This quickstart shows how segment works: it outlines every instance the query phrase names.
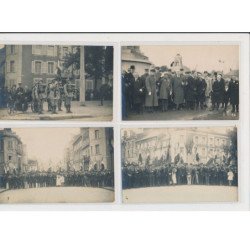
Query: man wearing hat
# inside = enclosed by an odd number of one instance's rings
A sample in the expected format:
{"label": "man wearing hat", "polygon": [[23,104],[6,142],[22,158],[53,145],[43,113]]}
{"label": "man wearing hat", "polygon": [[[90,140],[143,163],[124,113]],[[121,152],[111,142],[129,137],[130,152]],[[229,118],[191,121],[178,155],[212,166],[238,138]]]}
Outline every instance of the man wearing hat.
{"label": "man wearing hat", "polygon": [[204,107],[205,100],[206,98],[205,94],[206,92],[206,88],[207,86],[205,81],[202,77],[201,73],[199,71],[197,74],[197,108],[201,107],[199,108],[203,109]]}
{"label": "man wearing hat", "polygon": [[204,79],[206,83],[206,85],[207,85],[205,94],[206,96],[206,104],[205,104],[207,108],[209,106],[209,102],[212,90],[212,79],[209,75],[207,71],[204,71]]}
{"label": "man wearing hat", "polygon": [[192,76],[190,71],[187,71],[186,74],[187,75],[186,78],[185,95],[186,105],[187,109],[189,109],[193,110],[195,105],[195,101],[196,91],[196,84],[194,78]]}
{"label": "man wearing hat", "polygon": [[216,79],[213,84],[212,88],[212,92],[213,98],[212,97],[213,105],[212,110],[216,109],[217,111],[219,108],[220,104],[221,104],[224,97],[225,86],[225,82],[223,78],[221,73],[218,73]]}
{"label": "man wearing hat", "polygon": [[236,112],[239,112],[239,82],[236,76],[233,76],[229,83],[228,90],[230,102],[232,106],[232,116],[236,116]]}
{"label": "man wearing hat", "polygon": [[184,103],[184,87],[183,80],[180,74],[180,71],[178,71],[177,70],[176,75],[173,80],[173,96],[174,102],[176,106],[177,111],[178,110],[180,109],[180,105]]}
{"label": "man wearing hat", "polygon": [[158,99],[156,89],[156,84],[155,69],[151,69],[150,72],[149,76],[146,79],[146,91],[145,104],[146,109],[147,107],[148,112],[152,112],[154,111],[154,107],[157,107],[158,105]]}
{"label": "man wearing hat", "polygon": [[126,82],[127,90],[126,96],[126,100],[129,110],[132,111],[134,107],[133,102],[134,83],[135,81],[134,74],[135,70],[135,66],[133,65],[131,65],[125,78]]}

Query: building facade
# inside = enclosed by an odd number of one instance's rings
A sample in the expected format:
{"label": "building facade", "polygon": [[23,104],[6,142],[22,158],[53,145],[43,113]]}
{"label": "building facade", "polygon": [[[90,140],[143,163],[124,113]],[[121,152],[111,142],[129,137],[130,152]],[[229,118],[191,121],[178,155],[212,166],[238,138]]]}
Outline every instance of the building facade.
{"label": "building facade", "polygon": [[8,171],[11,173],[25,171],[27,165],[26,159],[27,159],[25,147],[22,142],[18,135],[14,133],[11,129],[2,129],[4,130],[0,130],[0,176],[1,176]]}
{"label": "building facade", "polygon": [[5,79],[5,47],[4,47],[0,49],[0,88],[2,89],[4,87]]}
{"label": "building facade", "polygon": [[[44,84],[51,82],[55,77],[58,67],[63,70],[63,63],[67,54],[75,51],[75,46],[53,45],[5,45],[6,52],[5,67],[5,86],[10,87],[15,84],[22,83],[32,88],[33,82],[43,81]],[[79,71],[69,69],[64,72],[67,76],[73,73],[79,78]]]}
{"label": "building facade", "polygon": [[145,69],[149,69],[151,65],[151,63],[149,60],[149,58],[142,53],[139,46],[122,46],[121,50],[122,64],[122,69],[127,71],[128,67],[129,69],[131,65],[134,65],[135,67],[135,71],[139,73],[139,75],[142,75],[145,71]]}
{"label": "building facade", "polygon": [[[122,152],[124,160],[130,162],[138,162],[141,158],[144,162],[149,157],[152,162],[155,159],[167,158],[173,163],[175,158],[178,154],[183,161],[183,162],[191,164],[206,163],[212,158],[220,162],[227,153],[226,147],[227,149],[230,144],[230,139],[227,135],[214,132],[206,132],[195,129],[166,129],[158,131],[155,129],[144,129],[143,132],[134,134],[127,137],[123,137],[122,144],[123,148]],[[129,134],[129,131],[125,132]]]}
{"label": "building facade", "polygon": [[73,154],[72,167],[76,170],[90,170],[94,169],[96,170],[109,169],[113,169],[113,128],[81,128],[80,132],[74,139],[72,143],[72,156]]}

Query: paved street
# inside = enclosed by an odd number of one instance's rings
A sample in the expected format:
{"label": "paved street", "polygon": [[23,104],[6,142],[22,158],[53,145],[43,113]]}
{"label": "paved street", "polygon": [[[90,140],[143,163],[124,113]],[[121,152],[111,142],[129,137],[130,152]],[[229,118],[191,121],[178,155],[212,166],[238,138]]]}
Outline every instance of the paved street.
{"label": "paved street", "polygon": [[110,202],[114,202],[114,191],[110,190],[111,189],[84,187],[51,187],[47,188],[33,188],[27,189],[11,190],[5,191],[0,193],[0,203],[91,203]]}
{"label": "paved street", "polygon": [[238,191],[237,187],[219,186],[202,186],[196,185],[190,186],[184,185],[182,186],[173,186],[155,187],[143,188],[131,189],[127,189],[123,191],[123,199],[124,203],[183,203],[206,202],[236,202],[238,195]]}
{"label": "paved street", "polygon": [[86,101],[85,106],[80,106],[79,102],[75,101],[72,103],[71,114],[67,114],[63,105],[62,106],[63,111],[58,112],[58,114],[53,114],[47,111],[47,103],[44,103],[44,111],[42,115],[37,114],[32,112],[30,108],[26,113],[18,112],[14,114],[10,115],[8,114],[7,109],[0,109],[0,120],[58,120],[71,119],[83,121],[108,121],[112,120],[112,114],[113,108],[112,101],[104,101],[104,106],[99,106],[100,102],[98,101]]}
{"label": "paved street", "polygon": [[171,111],[164,112],[156,111],[158,112],[150,113],[145,112],[142,114],[138,114],[140,115],[133,113],[129,114],[129,117],[125,120],[178,120],[235,120],[239,119],[239,116],[233,117],[232,116],[230,111],[226,114],[221,110],[217,111],[203,110],[181,110],[177,111],[169,110]]}

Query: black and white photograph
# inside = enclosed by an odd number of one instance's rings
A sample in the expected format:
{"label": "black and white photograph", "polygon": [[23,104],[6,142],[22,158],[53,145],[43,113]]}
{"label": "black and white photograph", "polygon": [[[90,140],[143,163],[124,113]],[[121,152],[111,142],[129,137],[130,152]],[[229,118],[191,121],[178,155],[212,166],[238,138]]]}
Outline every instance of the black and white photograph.
{"label": "black and white photograph", "polygon": [[122,46],[121,51],[121,61],[122,73],[121,77],[122,91],[122,119],[130,121],[164,120],[239,120],[239,45],[224,45],[151,45],[129,46]]}
{"label": "black and white photograph", "polygon": [[53,44],[47,45],[37,45],[0,44],[0,120],[68,120],[91,121],[111,121],[113,112],[113,46],[89,46],[57,45]]}
{"label": "black and white photograph", "polygon": [[238,161],[237,138],[237,127],[202,127],[172,128],[123,128],[121,131],[122,177],[123,203],[183,203],[206,202],[238,202]]}
{"label": "black and white photograph", "polygon": [[114,201],[114,159],[113,128],[103,127],[74,128],[51,127],[49,128],[6,128],[0,129],[0,203],[6,204],[25,203],[105,203]]}

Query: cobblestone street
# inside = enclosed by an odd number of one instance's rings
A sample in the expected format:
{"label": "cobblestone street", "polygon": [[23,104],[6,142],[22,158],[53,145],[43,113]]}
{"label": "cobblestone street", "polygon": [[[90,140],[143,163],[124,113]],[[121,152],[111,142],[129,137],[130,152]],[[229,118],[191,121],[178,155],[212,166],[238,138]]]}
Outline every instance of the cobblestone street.
{"label": "cobblestone street", "polygon": [[30,108],[26,113],[19,112],[9,115],[7,109],[0,109],[0,119],[3,120],[64,120],[71,119],[83,121],[112,121],[112,110],[113,108],[112,101],[104,101],[104,106],[99,106],[100,102],[98,101],[86,101],[84,106],[80,106],[79,102],[73,101],[71,111],[73,112],[69,114],[66,113],[64,106],[62,106],[63,111],[58,111],[58,114],[53,114],[47,111],[47,103],[44,103],[43,107],[44,109],[43,114],[39,115],[32,112]]}

